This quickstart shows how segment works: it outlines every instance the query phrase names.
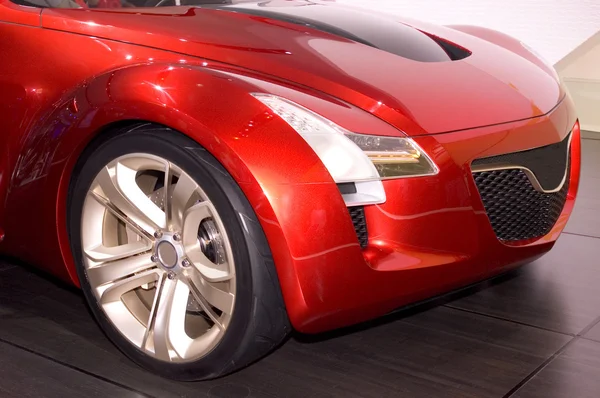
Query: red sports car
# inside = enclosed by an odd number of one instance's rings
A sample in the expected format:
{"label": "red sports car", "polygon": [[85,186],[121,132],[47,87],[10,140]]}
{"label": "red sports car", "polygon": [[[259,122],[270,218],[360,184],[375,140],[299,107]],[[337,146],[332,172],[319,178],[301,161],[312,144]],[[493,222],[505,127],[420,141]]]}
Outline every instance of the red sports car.
{"label": "red sports car", "polygon": [[93,314],[110,339],[135,362],[163,376],[183,380],[209,379],[227,374],[262,357],[279,344],[293,328],[304,333],[316,333],[381,316],[393,310],[497,275],[541,256],[553,247],[572,211],[580,177],[580,133],[573,105],[553,69],[519,41],[489,29],[465,26],[441,26],[364,11],[326,1],[78,0],[0,0],[0,147],[0,222],[3,254],[21,259],[82,288]]}

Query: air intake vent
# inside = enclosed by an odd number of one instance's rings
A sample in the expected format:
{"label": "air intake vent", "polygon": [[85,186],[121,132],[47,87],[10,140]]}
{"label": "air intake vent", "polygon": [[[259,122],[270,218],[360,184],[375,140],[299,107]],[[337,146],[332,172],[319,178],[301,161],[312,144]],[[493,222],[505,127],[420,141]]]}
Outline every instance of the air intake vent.
{"label": "air intake vent", "polygon": [[568,134],[561,142],[528,150],[474,160],[471,166],[473,176],[491,224],[499,240],[507,242],[520,241],[542,237],[549,233],[557,221],[564,207],[569,189],[570,169],[570,145],[572,134]]}
{"label": "air intake vent", "polygon": [[358,239],[360,244],[361,248],[365,248],[368,244],[368,235],[364,207],[360,206],[361,207],[350,207],[348,208],[355,230]]}
{"label": "air intake vent", "polygon": [[559,191],[552,193],[546,193],[536,190],[525,172],[521,169],[505,169],[491,171],[477,172],[473,174],[478,189],[490,222],[499,240],[507,242],[519,241],[542,237],[549,233],[557,221],[564,207],[568,193],[570,172],[568,172],[566,180]]}

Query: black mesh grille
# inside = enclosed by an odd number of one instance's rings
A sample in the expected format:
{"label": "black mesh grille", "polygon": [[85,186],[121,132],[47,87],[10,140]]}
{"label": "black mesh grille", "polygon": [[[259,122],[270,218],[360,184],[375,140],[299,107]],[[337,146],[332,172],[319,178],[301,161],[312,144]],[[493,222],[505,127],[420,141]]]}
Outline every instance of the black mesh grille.
{"label": "black mesh grille", "polygon": [[348,207],[356,233],[358,239],[362,248],[366,247],[368,243],[368,235],[365,214],[363,207]]}
{"label": "black mesh grille", "polygon": [[518,241],[541,237],[548,234],[557,221],[563,209],[569,188],[569,182],[570,170],[567,174],[567,178],[560,191],[553,193],[546,193],[536,190],[523,170],[519,169],[504,169],[500,170],[477,172],[473,173],[474,178],[489,219],[498,238],[503,241]]}

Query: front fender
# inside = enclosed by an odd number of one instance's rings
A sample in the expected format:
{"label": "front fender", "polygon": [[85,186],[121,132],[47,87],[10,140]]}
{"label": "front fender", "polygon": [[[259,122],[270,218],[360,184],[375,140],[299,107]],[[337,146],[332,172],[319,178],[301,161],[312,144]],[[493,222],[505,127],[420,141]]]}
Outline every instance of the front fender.
{"label": "front fender", "polygon": [[[212,154],[235,179],[253,207],[269,242],[290,318],[306,318],[307,301],[319,300],[319,294],[306,299],[300,287],[298,267],[322,267],[322,257],[315,253],[325,253],[340,247],[354,247],[358,255],[360,250],[354,229],[339,190],[316,155],[297,133],[249,94],[256,91],[284,96],[358,132],[399,135],[397,130],[367,113],[334,99],[258,78],[198,65],[143,65],[119,70],[101,76],[81,87],[62,101],[53,114],[46,119],[33,138],[26,138],[23,157],[13,174],[13,190],[9,198],[9,211],[25,216],[7,230],[7,245],[13,254],[41,267],[78,286],[66,225],[66,205],[71,174],[80,155],[89,144],[106,130],[124,123],[151,122],[169,127],[192,138]],[[45,197],[42,207],[32,209],[25,204],[33,197]],[[23,243],[33,239],[43,242],[40,250],[33,252]],[[28,223],[39,225],[34,231],[21,226]]]}
{"label": "front fender", "polygon": [[[277,148],[279,152],[308,147],[301,138],[282,121],[266,119],[264,107],[249,94],[260,89],[246,81],[236,78],[234,74],[226,74],[220,71],[198,66],[168,65],[145,65],[120,70],[97,78],[73,96],[71,107],[75,110],[74,121],[64,133],[54,157],[56,163],[73,157],[74,152],[79,153],[98,133],[115,123],[142,121],[155,123],[170,127],[192,138],[217,157],[238,183],[256,182],[255,174],[267,179],[264,168],[265,159],[264,152],[252,148]],[[328,182],[328,175],[317,168],[313,173],[305,175],[278,169],[275,179],[283,183]],[[298,167],[314,166],[316,159],[310,152],[300,160]]]}

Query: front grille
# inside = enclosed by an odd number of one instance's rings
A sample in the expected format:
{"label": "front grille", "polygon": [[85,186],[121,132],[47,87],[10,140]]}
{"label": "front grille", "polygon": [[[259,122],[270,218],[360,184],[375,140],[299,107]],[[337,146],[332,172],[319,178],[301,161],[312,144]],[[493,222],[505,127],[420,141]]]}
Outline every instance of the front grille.
{"label": "front grille", "polygon": [[508,169],[507,165],[522,167],[528,169],[534,174],[539,185],[546,191],[551,191],[555,189],[559,186],[563,179],[567,165],[569,149],[570,149],[571,133],[561,141],[557,143],[533,149],[505,154],[473,160],[472,166],[476,171],[486,169]]}
{"label": "front grille", "polygon": [[364,207],[360,206],[358,207],[349,207],[348,209],[351,217],[357,237],[359,241],[361,248],[365,248],[368,243],[368,235]]}
{"label": "front grille", "polygon": [[[508,242],[525,240],[542,237],[549,233],[557,221],[565,204],[569,188],[570,170],[568,171],[566,180],[559,191],[552,193],[545,193],[535,189],[526,173],[521,169],[502,169],[490,171],[474,172],[473,175],[490,222],[499,240]],[[568,163],[566,167],[570,169]],[[562,173],[564,177],[564,168]]]}

